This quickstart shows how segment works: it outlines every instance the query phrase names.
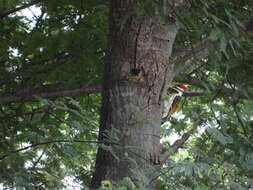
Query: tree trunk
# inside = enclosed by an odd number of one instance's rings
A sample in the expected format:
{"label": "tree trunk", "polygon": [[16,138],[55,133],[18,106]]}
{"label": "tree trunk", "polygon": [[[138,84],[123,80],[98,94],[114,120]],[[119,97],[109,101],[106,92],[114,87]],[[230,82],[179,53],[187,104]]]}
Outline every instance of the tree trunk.
{"label": "tree trunk", "polygon": [[137,179],[137,173],[145,175],[149,181],[154,175],[154,170],[159,163],[160,147],[160,134],[161,114],[163,102],[163,93],[165,89],[165,85],[173,79],[173,65],[169,63],[173,43],[177,32],[177,28],[174,20],[169,17],[162,20],[161,18],[151,18],[143,14],[134,12],[136,6],[136,2],[132,0],[116,0],[111,2],[109,21],[109,26],[108,45],[106,54],[104,76],[104,81],[102,93],[102,106],[101,121],[99,135],[99,140],[105,142],[105,145],[99,148],[96,159],[95,172],[91,184],[92,189],[99,188],[101,180],[108,180],[119,181],[125,177],[130,176]]}

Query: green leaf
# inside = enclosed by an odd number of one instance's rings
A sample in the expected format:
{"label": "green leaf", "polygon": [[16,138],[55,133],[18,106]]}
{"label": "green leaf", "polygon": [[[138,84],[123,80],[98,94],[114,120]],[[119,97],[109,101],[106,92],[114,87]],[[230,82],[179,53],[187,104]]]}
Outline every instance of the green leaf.
{"label": "green leaf", "polygon": [[232,142],[232,138],[228,136],[224,136],[218,129],[214,128],[208,128],[207,131],[211,136],[212,134],[212,137],[223,145],[225,145]]}

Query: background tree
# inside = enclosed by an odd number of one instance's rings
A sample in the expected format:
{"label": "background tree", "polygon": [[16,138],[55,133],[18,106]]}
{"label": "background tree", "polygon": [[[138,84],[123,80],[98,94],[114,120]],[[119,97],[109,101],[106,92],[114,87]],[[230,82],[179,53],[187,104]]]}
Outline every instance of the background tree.
{"label": "background tree", "polygon": [[[0,135],[0,182],[2,188],[49,189],[65,189],[67,179],[75,180],[85,188],[91,183],[91,188],[98,188],[102,179],[112,187],[111,183],[116,182],[115,188],[126,187],[130,189],[224,189],[249,189],[252,184],[253,162],[252,143],[253,139],[252,114],[252,72],[253,68],[252,39],[253,28],[252,13],[253,4],[250,0],[229,2],[213,0],[203,0],[176,2],[146,0],[142,1],[69,0],[61,1],[34,0],[28,1],[0,0],[0,71],[1,75],[0,86],[0,116],[1,120]],[[181,113],[170,118],[169,122],[160,127],[164,92],[174,82],[189,84],[190,91],[185,94],[186,99]],[[102,104],[99,128],[100,105]],[[172,141],[177,135],[179,140]]]}

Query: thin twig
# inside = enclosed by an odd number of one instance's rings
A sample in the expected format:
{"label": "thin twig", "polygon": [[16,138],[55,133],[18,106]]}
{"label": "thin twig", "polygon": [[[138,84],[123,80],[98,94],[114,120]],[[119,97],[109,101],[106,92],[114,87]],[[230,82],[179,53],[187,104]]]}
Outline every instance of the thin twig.
{"label": "thin twig", "polygon": [[43,0],[35,0],[27,4],[14,8],[0,14],[0,19],[2,19],[6,17],[11,14],[24,9],[27,8],[28,8],[40,2],[45,1]]}
{"label": "thin twig", "polygon": [[68,140],[64,139],[62,140],[55,140],[42,142],[33,144],[19,149],[14,150],[9,152],[4,155],[0,156],[0,160],[2,160],[11,155],[12,154],[27,150],[33,148],[44,145],[46,145],[54,143],[91,143],[100,144],[101,142],[89,140]]}

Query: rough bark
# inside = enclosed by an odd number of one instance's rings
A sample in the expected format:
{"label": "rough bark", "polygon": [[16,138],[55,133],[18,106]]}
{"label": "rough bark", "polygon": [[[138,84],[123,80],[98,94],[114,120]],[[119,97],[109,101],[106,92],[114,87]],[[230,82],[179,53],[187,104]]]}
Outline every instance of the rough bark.
{"label": "rough bark", "polygon": [[111,6],[109,19],[110,23],[109,29],[107,53],[106,55],[104,81],[102,92],[102,106],[101,121],[99,135],[99,141],[104,141],[106,146],[111,146],[114,155],[103,147],[99,148],[97,153],[95,171],[91,184],[91,188],[94,189],[99,187],[101,180],[109,180],[118,181],[127,176],[133,177],[137,167],[139,172],[143,173],[147,178],[151,178],[156,164],[159,164],[160,146],[160,125],[161,121],[162,97],[166,83],[171,81],[173,77],[173,65],[169,63],[173,43],[177,32],[177,28],[174,20],[170,18],[163,22],[158,19],[145,16],[139,13],[134,12],[135,1],[125,0],[118,0],[116,1],[111,1]]}

